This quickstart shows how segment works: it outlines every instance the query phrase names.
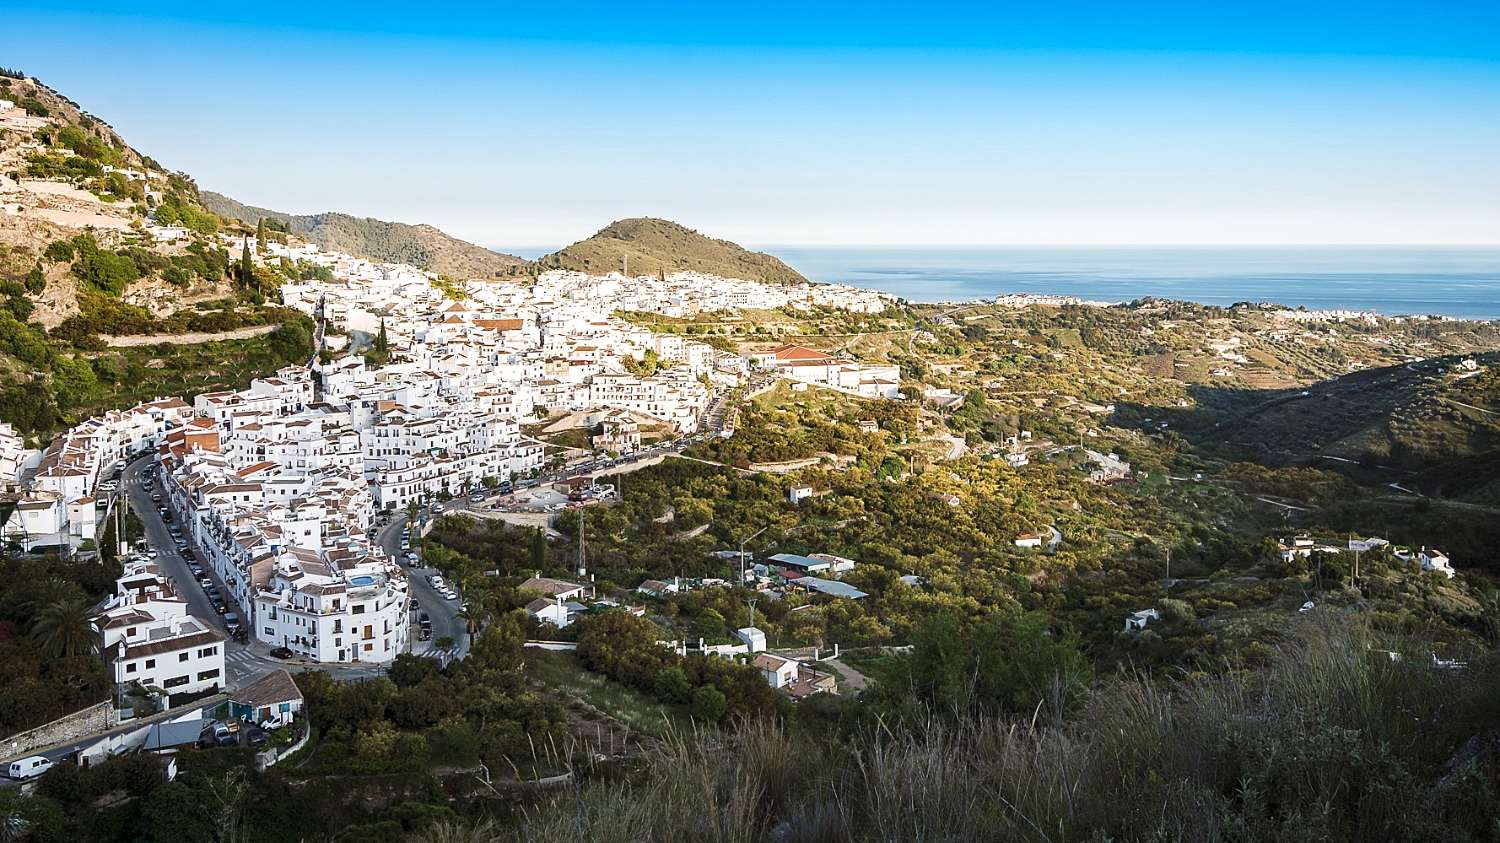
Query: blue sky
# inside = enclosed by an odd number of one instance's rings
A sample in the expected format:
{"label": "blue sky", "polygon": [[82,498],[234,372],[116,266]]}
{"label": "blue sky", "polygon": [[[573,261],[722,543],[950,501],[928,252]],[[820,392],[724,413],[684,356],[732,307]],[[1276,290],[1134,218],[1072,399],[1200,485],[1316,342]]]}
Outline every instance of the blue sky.
{"label": "blue sky", "polygon": [[612,219],[639,214],[667,217],[719,236],[754,244],[1095,243],[1496,243],[1500,233],[1500,3],[901,3],[877,2],[410,4],[354,3],[39,3],[11,0],[0,29],[0,63],[37,75],[115,126],[140,149],[243,201],[296,212],[335,210],[434,225],[487,245],[554,245],[582,238]]}

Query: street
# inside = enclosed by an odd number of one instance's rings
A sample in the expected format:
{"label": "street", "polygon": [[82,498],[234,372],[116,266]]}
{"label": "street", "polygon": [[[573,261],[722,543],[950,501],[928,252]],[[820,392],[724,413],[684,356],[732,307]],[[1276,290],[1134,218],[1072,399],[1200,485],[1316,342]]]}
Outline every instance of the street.
{"label": "street", "polygon": [[[407,571],[410,597],[421,606],[415,616],[426,613],[432,623],[432,638],[421,642],[415,629],[410,639],[413,654],[431,656],[446,661],[452,658],[464,658],[469,648],[466,622],[456,616],[460,608],[459,602],[445,599],[428,583],[427,576],[436,571],[407,564],[401,545],[401,532],[406,523],[404,514],[398,514],[392,521],[379,529],[376,540],[386,552],[398,560]],[[440,649],[438,642],[446,636],[453,638],[454,646]],[[456,501],[451,505],[452,509],[461,509],[461,502]]]}

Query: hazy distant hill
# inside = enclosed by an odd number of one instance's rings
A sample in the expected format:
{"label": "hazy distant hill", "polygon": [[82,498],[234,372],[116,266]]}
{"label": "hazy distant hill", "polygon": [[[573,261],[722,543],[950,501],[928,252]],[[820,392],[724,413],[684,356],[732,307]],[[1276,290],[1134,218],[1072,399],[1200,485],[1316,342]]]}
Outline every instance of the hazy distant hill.
{"label": "hazy distant hill", "polygon": [[295,215],[247,205],[213,191],[203,191],[201,195],[206,206],[220,215],[241,220],[253,225],[262,217],[282,221],[292,233],[326,248],[377,261],[403,263],[461,279],[503,277],[515,274],[526,262],[517,257],[493,251],[453,237],[430,225],[414,225],[330,212],[308,215]]}
{"label": "hazy distant hill", "polygon": [[671,221],[652,218],[629,218],[612,223],[591,237],[537,260],[536,264],[540,269],[559,268],[599,273],[623,270],[627,256],[630,274],[652,274],[660,272],[693,271],[772,283],[796,283],[806,281],[804,277],[775,257],[764,253],[750,251],[732,242],[708,237]]}

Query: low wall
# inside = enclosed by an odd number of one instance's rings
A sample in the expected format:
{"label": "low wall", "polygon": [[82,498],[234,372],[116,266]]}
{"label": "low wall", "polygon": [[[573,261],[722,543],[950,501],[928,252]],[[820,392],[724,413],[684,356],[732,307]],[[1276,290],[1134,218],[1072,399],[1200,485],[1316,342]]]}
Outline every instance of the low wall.
{"label": "low wall", "polygon": [[8,758],[27,755],[34,749],[85,738],[106,731],[115,725],[115,715],[110,701],[104,701],[72,713],[44,725],[11,736],[0,743],[0,756]]}
{"label": "low wall", "polygon": [[281,749],[273,748],[257,753],[256,760],[257,771],[263,772],[267,768],[273,766],[281,760],[304,748],[309,741],[312,731],[308,724],[302,723],[300,736],[293,744]]}
{"label": "low wall", "polygon": [[579,648],[577,642],[569,642],[532,640],[524,641],[524,647],[540,649],[552,651],[575,651]]}

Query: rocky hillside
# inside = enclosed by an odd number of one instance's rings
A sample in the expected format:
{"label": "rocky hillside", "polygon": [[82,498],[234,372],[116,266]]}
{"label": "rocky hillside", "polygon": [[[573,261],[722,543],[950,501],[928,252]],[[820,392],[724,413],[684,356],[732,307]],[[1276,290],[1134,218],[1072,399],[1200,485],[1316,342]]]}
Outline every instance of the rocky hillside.
{"label": "rocky hillside", "polygon": [[478,278],[485,279],[511,277],[524,269],[525,262],[518,257],[493,251],[453,237],[430,225],[415,225],[329,212],[307,215],[295,215],[247,205],[215,192],[203,191],[205,205],[220,215],[254,225],[262,218],[278,221],[290,233],[326,248],[381,262],[403,263],[460,279]]}
{"label": "rocky hillside", "polygon": [[621,270],[627,263],[630,274],[653,274],[661,272],[691,271],[764,282],[788,284],[807,281],[804,277],[774,256],[748,250],[730,241],[711,238],[673,222],[654,218],[632,218],[613,222],[591,237],[537,260],[536,266],[542,269],[560,268],[601,274]]}

